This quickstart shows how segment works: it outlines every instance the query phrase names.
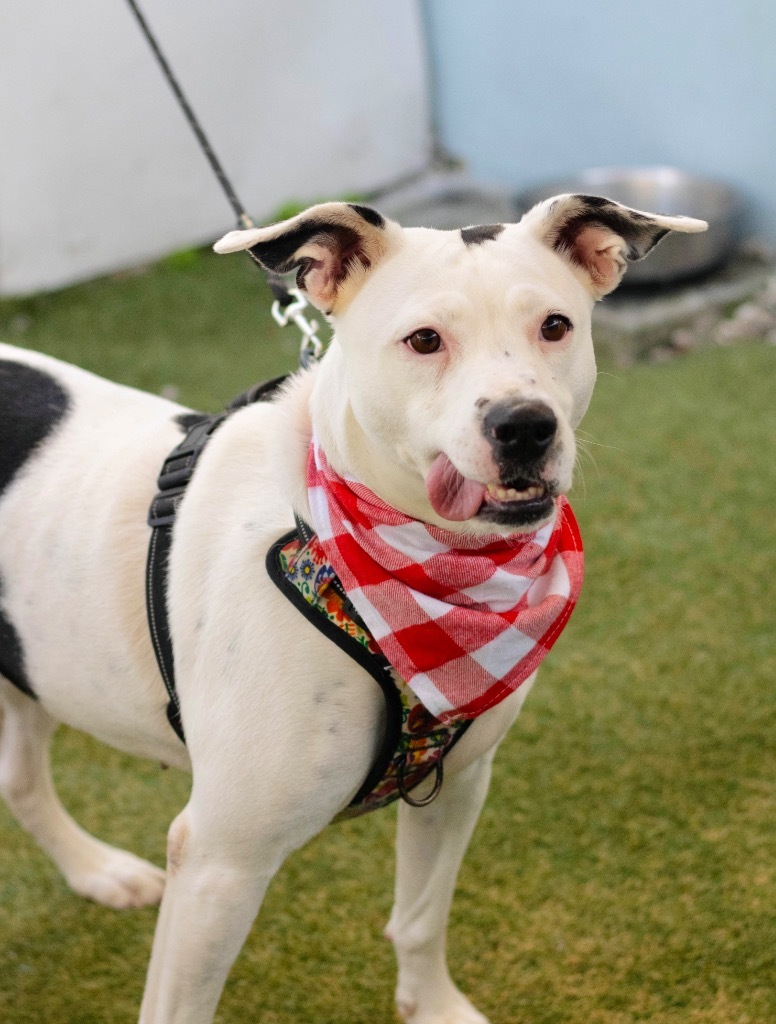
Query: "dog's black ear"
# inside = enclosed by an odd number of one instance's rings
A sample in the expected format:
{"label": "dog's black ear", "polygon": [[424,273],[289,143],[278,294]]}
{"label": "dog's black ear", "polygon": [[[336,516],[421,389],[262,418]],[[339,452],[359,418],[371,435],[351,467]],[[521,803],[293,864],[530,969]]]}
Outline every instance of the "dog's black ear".
{"label": "dog's black ear", "polygon": [[531,229],[548,245],[583,271],[590,289],[598,299],[617,287],[630,261],[641,260],[670,231],[694,233],[707,230],[707,222],[687,217],[658,215],[635,210],[608,199],[596,196],[567,194],[546,200],[528,211],[521,222]]}
{"label": "dog's black ear", "polygon": [[340,202],[333,202],[314,206],[302,213],[285,221],[265,227],[232,231],[215,244],[214,248],[219,254],[249,249],[266,268],[281,274],[297,268],[297,284],[308,296],[313,304],[326,312],[339,312],[367,271],[383,257],[398,226],[370,207]]}

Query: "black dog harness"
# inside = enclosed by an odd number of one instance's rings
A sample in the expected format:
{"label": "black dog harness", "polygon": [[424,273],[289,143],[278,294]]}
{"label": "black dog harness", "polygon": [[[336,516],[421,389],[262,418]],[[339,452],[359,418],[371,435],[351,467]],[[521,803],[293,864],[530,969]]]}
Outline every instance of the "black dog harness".
{"label": "black dog harness", "polygon": [[172,727],[181,740],[185,742],[174,675],[174,658],[167,613],[166,596],[169,556],[177,511],[200,456],[211,436],[232,412],[244,406],[271,398],[286,378],[282,375],[257,385],[235,398],[226,411],[218,414],[192,414],[188,421],[188,430],[183,440],[172,450],[163,463],[157,482],[159,490],[149,507],[148,524],[152,529],[146,568],[146,604],[148,621],[156,659],[169,697],[167,716]]}
{"label": "black dog harness", "polygon": [[[381,687],[386,705],[386,728],[378,757],[355,797],[339,817],[353,817],[401,799],[417,807],[430,803],[441,789],[444,757],[471,724],[466,718],[443,724],[429,713],[405,682],[396,675],[345,593],[313,530],[298,517],[295,528],[270,547],[266,562],[268,574],[277,587],[313,625],[365,669]],[[235,399],[224,413],[193,417],[187,434],[165,460],[158,481],[159,492],[150,506],[148,522],[152,529],[146,573],[146,592],[148,621],[157,661],[169,698],[166,716],[178,736],[185,743],[174,673],[174,658],[166,606],[168,560],[177,510],[200,457],[211,436],[233,411],[258,401],[271,400],[284,378],[280,377],[256,386]],[[410,791],[431,775],[435,776],[432,790],[422,798],[411,797]]]}

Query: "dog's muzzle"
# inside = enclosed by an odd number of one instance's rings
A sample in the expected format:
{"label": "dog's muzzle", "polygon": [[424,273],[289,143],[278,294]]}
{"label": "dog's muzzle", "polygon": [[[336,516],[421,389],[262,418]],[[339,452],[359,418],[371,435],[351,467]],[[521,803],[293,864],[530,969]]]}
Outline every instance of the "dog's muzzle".
{"label": "dog's muzzle", "polygon": [[544,402],[521,402],[503,402],[492,405],[483,418],[482,425],[485,436],[492,449],[494,461],[498,467],[501,486],[488,486],[480,517],[505,525],[526,526],[542,519],[551,512],[554,494],[541,472],[558,433],[558,420],[552,409]]}

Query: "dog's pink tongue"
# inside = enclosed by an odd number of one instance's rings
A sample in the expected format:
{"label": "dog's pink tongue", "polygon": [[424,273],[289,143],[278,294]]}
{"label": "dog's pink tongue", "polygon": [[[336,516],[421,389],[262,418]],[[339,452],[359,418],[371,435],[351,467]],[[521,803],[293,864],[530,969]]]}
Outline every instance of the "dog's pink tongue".
{"label": "dog's pink tongue", "polygon": [[443,452],[433,461],[426,478],[426,488],[431,503],[435,511],[444,518],[453,521],[466,521],[477,513],[484,499],[485,488],[483,484],[464,478]]}

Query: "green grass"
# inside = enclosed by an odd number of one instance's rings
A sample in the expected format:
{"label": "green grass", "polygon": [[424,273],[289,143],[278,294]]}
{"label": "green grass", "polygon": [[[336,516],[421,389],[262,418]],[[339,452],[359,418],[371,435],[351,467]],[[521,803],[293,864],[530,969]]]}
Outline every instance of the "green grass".
{"label": "green grass", "polygon": [[[490,797],[462,872],[451,925],[450,961],[457,980],[496,1024],[771,1024],[776,1018],[776,839],[773,590],[776,568],[773,521],[774,347],[753,345],[698,353],[683,361],[602,374],[584,433],[595,440],[573,501],[587,542],[588,575],[579,608],[545,668],[525,712],[499,753]],[[0,304],[0,336],[51,352],[126,382],[157,390],[174,382],[185,402],[212,409],[256,379],[294,366],[297,338],[269,327],[266,294],[248,260],[200,256],[168,262],[141,277],[104,281],[33,300]],[[393,956],[381,933],[391,902],[393,816],[389,810],[329,829],[283,866],[228,984],[217,1020],[289,1024],[360,1024],[392,1020]],[[0,809],[0,1021],[4,1024],[129,1024],[136,1019],[155,916],[153,911],[118,914],[75,898],[35,846]],[[187,779],[101,748],[88,738],[63,729],[55,742],[56,777],[62,796],[79,821],[102,837],[162,862],[166,824],[187,798]]]}
{"label": "green grass", "polygon": [[104,279],[51,294],[0,302],[0,340],[21,343],[75,363],[117,381],[156,392],[171,384],[180,387],[180,401],[201,408],[218,408],[253,381],[295,368],[298,349],[297,332],[277,327],[269,315],[270,296],[262,275],[245,256],[224,257],[197,250],[175,255],[145,272]]}

